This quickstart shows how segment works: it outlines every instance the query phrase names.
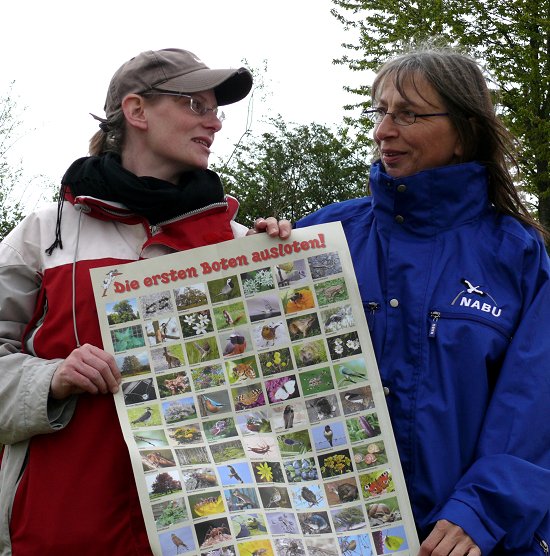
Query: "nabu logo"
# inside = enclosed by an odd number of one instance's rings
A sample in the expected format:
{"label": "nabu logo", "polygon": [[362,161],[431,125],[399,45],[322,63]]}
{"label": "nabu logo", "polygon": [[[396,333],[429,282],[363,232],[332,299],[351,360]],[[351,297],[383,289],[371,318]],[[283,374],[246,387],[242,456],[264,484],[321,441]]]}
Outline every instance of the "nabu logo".
{"label": "nabu logo", "polygon": [[[450,305],[458,304],[463,307],[467,307],[491,314],[495,317],[500,317],[501,311],[495,299],[487,292],[481,289],[481,286],[475,286],[470,281],[463,277],[460,281],[465,288],[459,292]],[[493,303],[488,303],[484,298],[490,299]]]}

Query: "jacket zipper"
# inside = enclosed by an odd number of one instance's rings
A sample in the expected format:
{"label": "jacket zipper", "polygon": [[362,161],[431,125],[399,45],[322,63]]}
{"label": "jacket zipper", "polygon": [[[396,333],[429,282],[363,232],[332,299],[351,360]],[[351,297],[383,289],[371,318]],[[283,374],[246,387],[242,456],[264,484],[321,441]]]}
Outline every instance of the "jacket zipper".
{"label": "jacket zipper", "polygon": [[204,207],[199,208],[172,218],[168,220],[161,222],[157,223],[155,226],[159,228],[165,225],[173,223],[181,219],[187,218],[205,212],[214,208],[227,207],[229,202],[225,201],[210,204]]}
{"label": "jacket zipper", "polygon": [[432,310],[429,314],[431,321],[428,333],[428,337],[433,338],[437,337],[436,336],[440,317],[444,319],[468,320],[474,321],[494,329],[510,341],[511,337],[507,331],[502,327],[483,318],[476,315],[460,313],[462,314],[451,313],[447,313],[436,310]]}
{"label": "jacket zipper", "polygon": [[541,547],[545,555],[546,555],[550,554],[550,549],[548,543],[541,537],[537,534],[535,534],[535,538]]}
{"label": "jacket zipper", "polygon": [[[192,216],[205,212],[214,208],[227,207],[228,205],[227,201],[222,201],[224,202],[213,203],[201,208],[190,211],[154,225],[150,224],[149,228],[151,235],[154,235],[161,230],[161,227]],[[125,218],[135,218],[136,214],[132,213],[126,214],[121,214],[115,210],[112,210],[105,207],[96,207],[96,209],[105,213],[111,216],[124,219]],[[88,213],[91,209],[87,205],[81,205],[86,207]]]}

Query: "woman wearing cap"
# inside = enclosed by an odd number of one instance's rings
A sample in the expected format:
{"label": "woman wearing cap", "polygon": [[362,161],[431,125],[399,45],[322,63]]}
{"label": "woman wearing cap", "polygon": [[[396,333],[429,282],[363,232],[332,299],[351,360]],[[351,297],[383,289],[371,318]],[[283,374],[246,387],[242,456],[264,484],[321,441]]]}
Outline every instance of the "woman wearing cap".
{"label": "woman wearing cap", "polygon": [[[89,268],[128,262],[210,244],[246,235],[246,228],[232,221],[239,203],[225,194],[218,176],[207,168],[211,145],[222,125],[219,107],[245,98],[252,86],[252,75],[246,68],[211,70],[191,52],[176,49],[143,52],[123,65],[111,79],[99,132],[91,139],[90,156],[73,162],[63,178],[60,203],[29,215],[0,245],[0,443],[5,444],[0,475],[0,555],[56,554],[61,556],[110,554],[117,555],[151,555],[128,455],[118,423],[112,396],[104,394],[117,392],[121,376],[112,356],[103,351],[89,275]],[[290,232],[289,222],[259,219],[253,232],[267,231],[272,236],[285,238]]]}
{"label": "woman wearing cap", "polygon": [[379,69],[372,87],[372,110],[377,156],[370,173],[371,196],[328,206],[298,222],[298,227],[341,220],[350,247],[410,497],[412,508],[422,543],[420,556],[547,555],[550,541],[550,267],[543,240],[544,230],[529,214],[518,197],[509,167],[514,160],[511,136],[496,115],[484,76],[475,61],[453,50],[421,49],[391,59]]}

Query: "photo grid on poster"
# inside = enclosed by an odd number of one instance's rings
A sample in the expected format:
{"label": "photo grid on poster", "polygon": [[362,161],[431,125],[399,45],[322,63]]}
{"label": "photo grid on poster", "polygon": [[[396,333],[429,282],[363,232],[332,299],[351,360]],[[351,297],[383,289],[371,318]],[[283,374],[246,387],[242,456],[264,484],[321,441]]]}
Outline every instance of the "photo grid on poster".
{"label": "photo grid on poster", "polygon": [[415,555],[418,544],[366,322],[342,228],[339,223],[294,230],[290,243],[295,249],[273,251],[273,240],[259,236],[224,243],[224,253],[235,253],[222,264],[196,263],[216,252],[213,246],[117,267],[117,281],[106,290],[104,280],[114,269],[107,268],[91,270],[105,348],[113,353],[123,376],[121,391],[115,397],[119,418],[129,448],[153,553],[164,556],[179,554],[207,556],[360,556],[388,554]]}

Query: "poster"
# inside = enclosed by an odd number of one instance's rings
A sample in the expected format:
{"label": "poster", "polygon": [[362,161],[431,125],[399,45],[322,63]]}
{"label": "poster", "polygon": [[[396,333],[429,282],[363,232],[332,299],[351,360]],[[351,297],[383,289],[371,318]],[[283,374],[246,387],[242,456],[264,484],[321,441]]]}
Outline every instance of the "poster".
{"label": "poster", "polygon": [[117,410],[130,455],[152,550],[157,556],[363,556],[387,554],[414,555],[418,550],[418,542],[385,401],[349,252],[340,222],[295,230],[289,240],[273,240],[261,234],[153,259],[90,271],[105,349],[113,354],[124,378],[115,399]]}

